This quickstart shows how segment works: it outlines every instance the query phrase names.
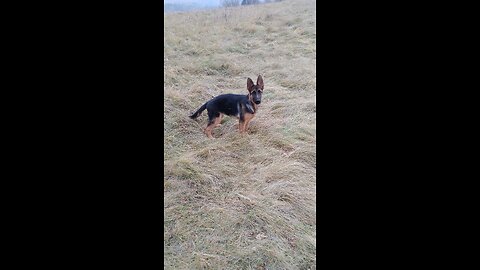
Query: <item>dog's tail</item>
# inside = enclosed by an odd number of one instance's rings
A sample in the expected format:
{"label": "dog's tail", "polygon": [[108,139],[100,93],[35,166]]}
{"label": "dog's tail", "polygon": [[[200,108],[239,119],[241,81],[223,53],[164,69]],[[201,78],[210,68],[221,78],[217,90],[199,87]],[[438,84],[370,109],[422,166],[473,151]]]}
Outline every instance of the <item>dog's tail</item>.
{"label": "dog's tail", "polygon": [[196,119],[206,108],[208,102],[204,104],[196,111],[196,112],[189,116],[192,119]]}

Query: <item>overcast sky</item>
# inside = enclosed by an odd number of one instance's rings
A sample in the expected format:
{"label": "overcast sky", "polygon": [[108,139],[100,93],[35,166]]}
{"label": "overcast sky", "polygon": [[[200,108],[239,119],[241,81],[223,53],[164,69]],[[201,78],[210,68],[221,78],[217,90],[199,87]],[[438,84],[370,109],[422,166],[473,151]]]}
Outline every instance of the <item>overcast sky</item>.
{"label": "overcast sky", "polygon": [[220,1],[221,0],[164,0],[164,4],[169,3],[173,3],[177,4],[188,3],[207,4],[211,4],[210,5],[214,4],[215,5],[219,5]]}

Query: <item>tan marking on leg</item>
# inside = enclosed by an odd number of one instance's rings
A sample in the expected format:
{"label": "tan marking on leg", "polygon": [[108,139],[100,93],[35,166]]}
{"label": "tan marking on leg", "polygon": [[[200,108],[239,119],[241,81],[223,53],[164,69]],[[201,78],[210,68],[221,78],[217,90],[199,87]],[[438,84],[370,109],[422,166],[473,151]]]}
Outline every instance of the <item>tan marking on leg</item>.
{"label": "tan marking on leg", "polygon": [[204,133],[208,136],[206,137],[213,138],[211,131],[212,132],[213,125],[206,125],[208,126],[204,129]]}
{"label": "tan marking on leg", "polygon": [[220,125],[221,120],[223,115],[221,113],[220,116],[215,118],[214,119],[212,123],[208,124],[204,131],[206,135],[210,138],[213,138],[212,131],[216,126]]}
{"label": "tan marking on leg", "polygon": [[248,128],[249,123],[253,118],[255,116],[254,114],[246,113],[245,114],[245,120],[244,131],[245,133]]}
{"label": "tan marking on leg", "polygon": [[238,128],[239,128],[239,132],[242,133],[243,133],[244,123],[246,122],[239,121]]}
{"label": "tan marking on leg", "polygon": [[221,115],[215,120],[215,127],[221,126],[222,125],[221,123],[222,117],[223,119],[223,114],[219,114]]}

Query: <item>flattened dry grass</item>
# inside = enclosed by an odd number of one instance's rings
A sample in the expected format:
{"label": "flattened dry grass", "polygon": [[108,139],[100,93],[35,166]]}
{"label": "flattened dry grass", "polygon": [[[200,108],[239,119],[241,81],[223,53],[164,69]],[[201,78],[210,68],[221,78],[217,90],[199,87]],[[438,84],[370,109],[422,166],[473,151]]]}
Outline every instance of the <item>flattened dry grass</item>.
{"label": "flattened dry grass", "polygon": [[[164,235],[165,269],[316,269],[316,212],[315,208],[316,200],[316,104],[315,100],[316,84],[315,63],[316,59],[315,0],[286,0],[278,3],[187,13],[165,14],[164,59],[164,128],[165,132],[164,173]],[[201,132],[207,121],[206,111],[195,121],[187,117],[209,99],[223,93],[246,94],[246,77],[255,79],[259,73],[264,77],[265,87],[263,98],[256,117],[251,122],[248,136],[238,135],[236,118],[224,117],[221,127],[216,128],[213,133],[215,139],[209,139]]]}

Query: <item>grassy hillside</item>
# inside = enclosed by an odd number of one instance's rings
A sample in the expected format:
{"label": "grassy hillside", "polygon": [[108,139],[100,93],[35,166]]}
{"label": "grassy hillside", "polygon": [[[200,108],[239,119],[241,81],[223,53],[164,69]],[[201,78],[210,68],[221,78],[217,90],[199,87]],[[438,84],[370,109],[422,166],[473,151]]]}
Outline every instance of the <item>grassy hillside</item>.
{"label": "grassy hillside", "polygon": [[[316,100],[316,25],[314,0],[286,0],[277,3],[177,14],[165,14],[164,57],[164,129],[165,133],[164,170],[164,235],[165,269],[316,269],[316,263],[316,183]],[[207,121],[206,111],[195,121],[187,117],[209,99],[223,93],[247,94],[246,86],[247,76],[255,80],[260,73],[266,85],[257,116],[251,121],[248,135],[240,135],[235,125],[239,120],[226,116],[213,133],[215,139],[209,139],[201,132]]]}

